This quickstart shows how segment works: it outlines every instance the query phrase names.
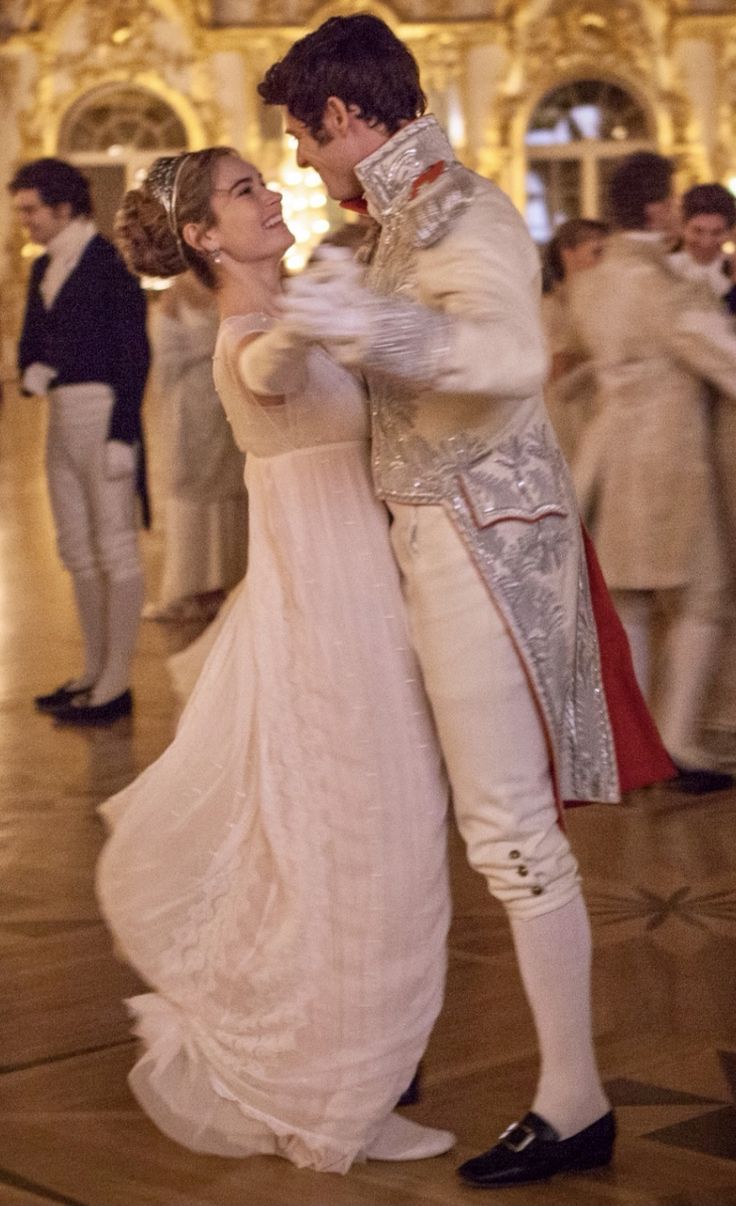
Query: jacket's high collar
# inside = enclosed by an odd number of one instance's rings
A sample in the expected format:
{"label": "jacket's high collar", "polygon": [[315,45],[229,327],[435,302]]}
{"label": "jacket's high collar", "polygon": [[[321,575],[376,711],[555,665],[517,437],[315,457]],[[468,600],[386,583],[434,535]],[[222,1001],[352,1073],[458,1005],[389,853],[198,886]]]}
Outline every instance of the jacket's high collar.
{"label": "jacket's high collar", "polygon": [[369,212],[380,225],[408,199],[413,183],[431,167],[439,162],[452,163],[457,158],[446,136],[433,115],[427,115],[405,125],[385,143],[356,165],[355,172],[364,190]]}

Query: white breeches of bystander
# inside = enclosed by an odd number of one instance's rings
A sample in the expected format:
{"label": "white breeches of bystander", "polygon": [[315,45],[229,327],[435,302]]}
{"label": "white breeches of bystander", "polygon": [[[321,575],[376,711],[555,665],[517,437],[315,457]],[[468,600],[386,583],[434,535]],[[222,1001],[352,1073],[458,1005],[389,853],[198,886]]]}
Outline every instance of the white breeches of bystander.
{"label": "white breeches of bystander", "polygon": [[106,449],[113,396],[109,387],[99,382],[60,387],[51,392],[46,461],[49,488],[60,558],[73,577],[78,612],[85,645],[85,668],[78,682],[95,686],[102,703],[128,688],[143,593],[143,577],[136,525],[135,471],[111,478],[107,472]]}
{"label": "white breeches of bystander", "polygon": [[113,395],[109,387],[99,382],[59,387],[51,392],[46,460],[49,488],[56,527],[59,554],[66,568],[74,575],[85,576],[100,572],[113,581],[124,581],[141,573],[135,514],[135,473],[110,479],[106,472],[105,453]]}

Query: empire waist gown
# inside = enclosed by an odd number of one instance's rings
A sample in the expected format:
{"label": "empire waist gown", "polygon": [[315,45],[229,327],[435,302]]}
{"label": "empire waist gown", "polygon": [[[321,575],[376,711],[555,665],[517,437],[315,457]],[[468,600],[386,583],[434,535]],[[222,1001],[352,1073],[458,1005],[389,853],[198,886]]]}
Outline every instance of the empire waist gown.
{"label": "empire waist gown", "polygon": [[260,406],[250,398],[238,374],[238,349],[245,335],[269,325],[260,315],[225,319],[215,354],[215,381],[238,443],[245,452],[250,510],[250,551],[247,577],[230,607],[167,751],[132,784],[101,807],[112,832],[100,859],[97,881],[100,903],[118,948],[152,989],[128,1002],[144,1049],[129,1078],[134,1094],[162,1131],[192,1149],[236,1156],[274,1152],[306,1166],[344,1172],[364,1151],[412,1077],[442,1003],[449,904],[446,865],[446,782],[409,637],[384,508],[374,497],[370,478],[367,411],[357,382],[317,347],[308,353],[306,384],[278,405]]}

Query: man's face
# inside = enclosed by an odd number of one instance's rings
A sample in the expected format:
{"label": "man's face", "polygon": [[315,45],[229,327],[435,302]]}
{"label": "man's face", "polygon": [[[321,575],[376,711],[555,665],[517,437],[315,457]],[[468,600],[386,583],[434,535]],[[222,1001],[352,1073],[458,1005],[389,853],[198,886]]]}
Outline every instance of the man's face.
{"label": "man's face", "polygon": [[322,128],[317,138],[304,123],[284,110],[285,132],[296,140],[296,159],[300,168],[312,167],[320,175],[330,196],[339,201],[351,199],[362,194],[362,188],[354,170],[356,165],[388,140],[388,135],[382,127],[371,126],[337,98],[330,97],[325,108]]}
{"label": "man's face", "polygon": [[330,136],[324,128],[319,138],[315,137],[306,125],[286,112],[285,117],[285,130],[296,142],[296,160],[300,168],[313,168],[320,175],[330,196],[337,201],[351,199],[360,194],[362,190],[353,169],[363,156],[356,153],[351,140],[345,138]]}
{"label": "man's face", "polygon": [[32,242],[45,246],[63,229],[72,221],[70,205],[66,202],[53,206],[44,203],[37,189],[21,189],[13,196],[13,208],[17,218]]}
{"label": "man's face", "polygon": [[684,249],[696,263],[705,266],[716,260],[722,253],[722,246],[728,237],[730,232],[725,218],[718,214],[707,214],[703,213],[694,216],[684,223],[682,229],[682,236]]}
{"label": "man's face", "polygon": [[677,235],[679,216],[679,204],[675,196],[673,192],[667,197],[660,201],[650,203],[646,206],[647,228],[669,238]]}

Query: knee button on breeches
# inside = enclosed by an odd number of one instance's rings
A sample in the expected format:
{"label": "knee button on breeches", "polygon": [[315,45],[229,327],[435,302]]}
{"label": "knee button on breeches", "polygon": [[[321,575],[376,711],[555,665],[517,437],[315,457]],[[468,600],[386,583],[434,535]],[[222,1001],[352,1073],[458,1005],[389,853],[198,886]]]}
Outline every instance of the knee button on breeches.
{"label": "knee button on breeches", "polygon": [[[526,878],[529,874],[529,869],[525,864],[521,864],[516,868],[518,877]],[[543,885],[536,883],[530,886],[531,895],[540,896],[544,890]],[[521,858],[521,852],[517,849],[512,849],[509,854],[510,859],[517,860]]]}

